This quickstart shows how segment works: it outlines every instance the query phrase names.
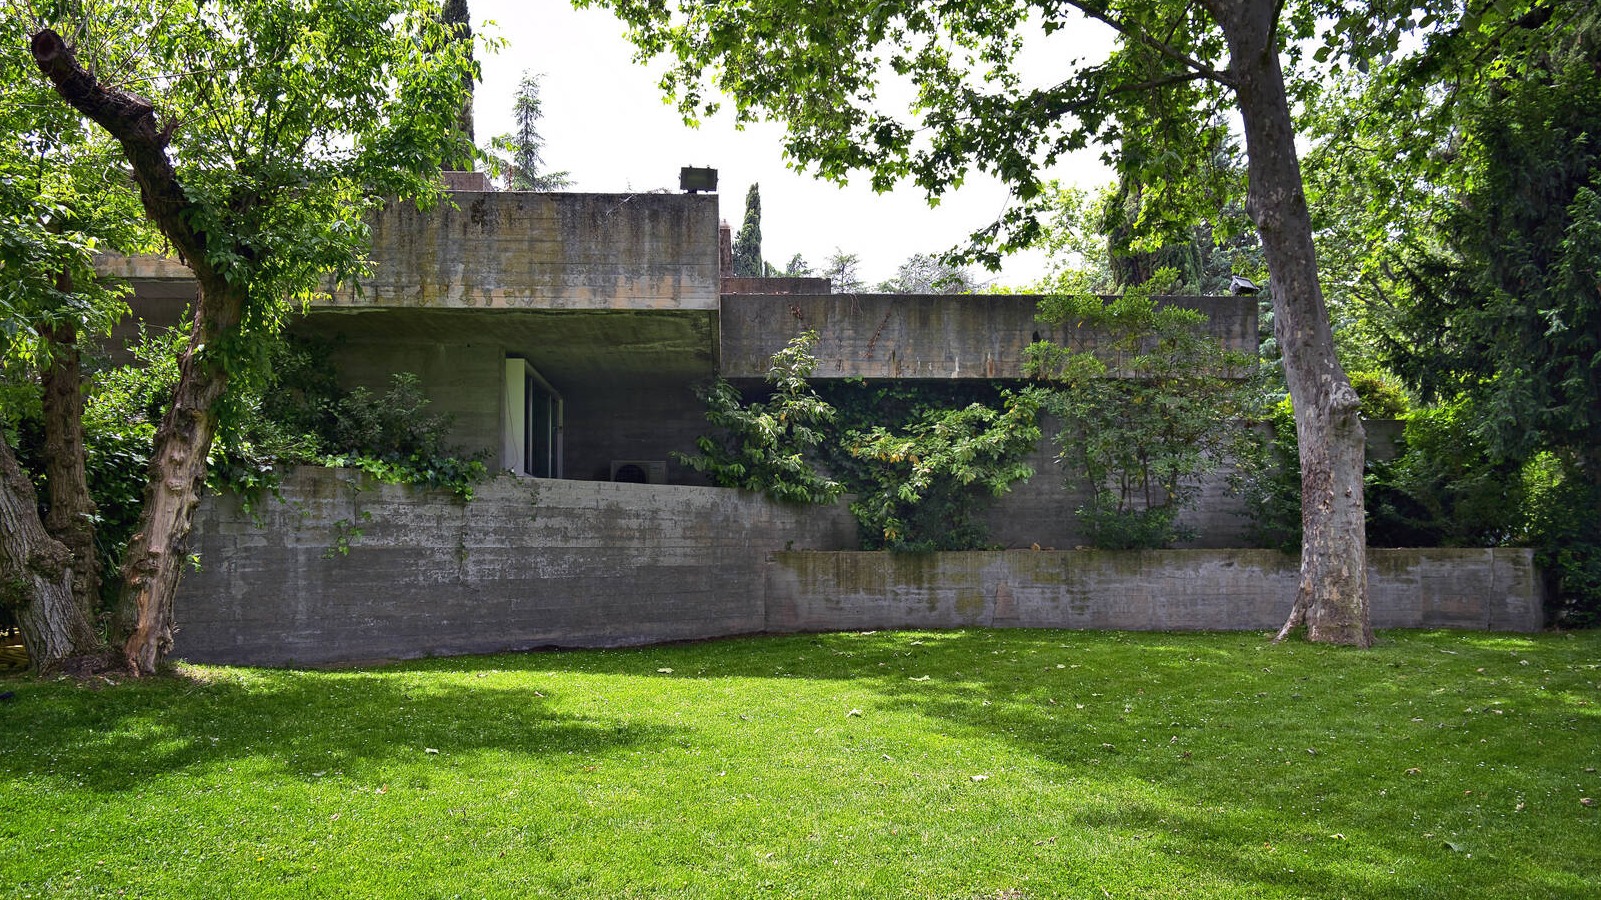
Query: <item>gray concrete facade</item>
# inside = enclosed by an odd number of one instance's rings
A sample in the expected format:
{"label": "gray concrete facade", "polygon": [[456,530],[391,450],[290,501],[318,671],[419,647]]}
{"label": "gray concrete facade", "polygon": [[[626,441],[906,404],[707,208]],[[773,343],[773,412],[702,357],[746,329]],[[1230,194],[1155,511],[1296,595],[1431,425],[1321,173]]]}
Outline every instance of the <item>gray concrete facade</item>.
{"label": "gray concrete facade", "polygon": [[[819,334],[815,378],[1022,379],[1025,349],[1041,339],[1068,343],[1067,329],[1044,324],[1036,318],[1040,297],[1024,295],[899,295],[891,294],[757,295],[724,294],[720,312],[720,372],[729,379],[765,378],[772,357],[800,332],[814,328]],[[1258,345],[1258,305],[1255,297],[1174,297],[1160,298],[1163,304],[1198,310],[1207,314],[1211,332],[1229,349],[1254,353]]]}
{"label": "gray concrete facade", "polygon": [[[287,474],[280,499],[265,499],[249,514],[234,497],[208,497],[199,511],[191,543],[202,567],[185,575],[177,597],[177,657],[199,662],[265,665],[314,665],[544,647],[604,647],[763,632],[866,628],[1000,626],[1112,629],[1269,629],[1280,624],[1295,590],[1295,559],[1268,551],[1165,551],[1134,553],[1022,551],[912,555],[852,552],[856,526],[843,507],[788,507],[728,489],[500,477],[482,486],[467,504],[443,492],[377,484],[352,471],[302,468]],[[1528,631],[1541,627],[1539,584],[1528,550],[1373,550],[1369,559],[1375,623],[1381,627],[1439,626]]]}

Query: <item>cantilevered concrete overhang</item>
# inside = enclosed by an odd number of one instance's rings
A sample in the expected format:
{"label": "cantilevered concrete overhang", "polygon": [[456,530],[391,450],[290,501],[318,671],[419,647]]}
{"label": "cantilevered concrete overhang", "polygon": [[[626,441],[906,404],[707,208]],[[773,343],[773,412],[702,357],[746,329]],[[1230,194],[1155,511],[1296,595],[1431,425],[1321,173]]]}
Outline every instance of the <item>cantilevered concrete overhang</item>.
{"label": "cantilevered concrete overhang", "polygon": [[570,391],[580,384],[625,386],[642,382],[687,382],[710,378],[715,374],[716,318],[713,311],[599,310],[504,310],[328,308],[318,307],[291,323],[290,333],[333,340],[346,347],[432,343],[482,346],[525,358],[557,387]]}

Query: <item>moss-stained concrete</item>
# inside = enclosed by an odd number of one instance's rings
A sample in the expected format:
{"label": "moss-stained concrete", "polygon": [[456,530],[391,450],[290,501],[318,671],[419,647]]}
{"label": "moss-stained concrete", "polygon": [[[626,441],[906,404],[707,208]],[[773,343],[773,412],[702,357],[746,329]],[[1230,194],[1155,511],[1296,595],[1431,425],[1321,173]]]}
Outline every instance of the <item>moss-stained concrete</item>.
{"label": "moss-stained concrete", "polygon": [[[859,552],[785,552],[776,554],[767,597],[769,627],[774,630],[815,630],[961,627],[971,625],[1132,630],[1275,630],[1288,614],[1298,579],[1298,559],[1268,550],[1087,551],[1016,551],[901,555]],[[1511,548],[1490,549],[1374,549],[1369,551],[1373,622],[1378,627],[1455,627],[1534,632],[1543,625],[1540,586],[1530,550]]]}

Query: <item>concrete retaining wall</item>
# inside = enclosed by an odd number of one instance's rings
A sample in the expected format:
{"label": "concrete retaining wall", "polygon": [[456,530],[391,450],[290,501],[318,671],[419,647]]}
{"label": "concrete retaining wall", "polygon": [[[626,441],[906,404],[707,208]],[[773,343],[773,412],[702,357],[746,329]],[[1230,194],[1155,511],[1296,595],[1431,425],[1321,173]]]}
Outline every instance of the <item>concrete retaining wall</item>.
{"label": "concrete retaining wall", "polygon": [[[1295,588],[1295,560],[1269,551],[1169,551],[1138,553],[1014,551],[904,555],[839,551],[855,542],[855,525],[843,508],[785,507],[727,489],[502,478],[481,486],[474,502],[463,504],[443,493],[376,484],[351,471],[301,468],[287,476],[282,499],[261,502],[254,522],[234,497],[210,497],[202,504],[192,542],[204,568],[185,576],[179,595],[176,656],[194,661],[263,665],[318,664],[555,646],[614,646],[769,631],[985,626],[1117,629],[1272,629],[1282,623]],[[1375,625],[1382,627],[1453,627],[1530,631],[1542,626],[1538,581],[1529,551],[1520,550],[1373,550],[1369,561]]]}
{"label": "concrete retaining wall", "polygon": [[[938,628],[972,626],[1131,630],[1264,630],[1280,628],[1288,614],[1298,582],[1298,559],[1268,550],[1176,550],[1136,552],[1078,551],[967,552],[918,555],[780,552],[767,572],[767,629],[786,632],[849,629]],[[1370,549],[1369,582],[1374,627],[1444,627],[1536,632],[1543,624],[1539,582],[1529,549]]]}
{"label": "concrete retaining wall", "polygon": [[611,646],[758,632],[766,627],[760,592],[767,557],[787,546],[835,548],[854,545],[856,525],[842,508],[784,507],[733,490],[501,477],[479,487],[475,500],[464,505],[446,494],[372,483],[356,472],[302,467],[285,478],[283,499],[259,503],[259,525],[230,497],[208,497],[198,515],[191,548],[200,554],[202,570],[185,574],[177,601],[176,655],[194,661],[264,665],[309,664],[495,651],[542,646]]}

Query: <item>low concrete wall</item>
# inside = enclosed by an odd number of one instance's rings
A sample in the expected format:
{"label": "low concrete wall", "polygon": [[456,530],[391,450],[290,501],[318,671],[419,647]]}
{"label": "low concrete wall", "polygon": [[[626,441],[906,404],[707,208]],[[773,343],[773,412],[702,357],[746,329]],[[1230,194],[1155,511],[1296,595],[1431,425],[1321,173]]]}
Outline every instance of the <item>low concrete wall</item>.
{"label": "low concrete wall", "polygon": [[[1009,551],[907,555],[837,551],[854,543],[856,527],[842,507],[786,507],[729,489],[501,478],[481,486],[474,501],[461,504],[445,493],[376,484],[351,471],[301,468],[286,477],[282,499],[263,502],[254,521],[234,497],[210,497],[202,504],[192,542],[204,568],[185,577],[177,600],[177,656],[194,661],[262,665],[319,664],[556,646],[600,647],[771,631],[991,626],[1148,630],[1271,629],[1281,625],[1296,587],[1295,559],[1269,551]],[[1373,550],[1369,555],[1375,626],[1454,627],[1532,632],[1542,625],[1538,580],[1529,550]]]}
{"label": "low concrete wall", "polygon": [[[198,513],[191,548],[200,554],[202,570],[185,574],[177,600],[176,656],[194,661],[266,665],[313,664],[497,651],[544,646],[614,646],[757,632],[767,627],[760,592],[767,555],[788,546],[832,548],[854,546],[856,525],[842,508],[786,507],[726,489],[548,480],[502,477],[480,486],[472,503],[459,503],[447,494],[373,483],[356,472],[303,467],[286,476],[281,500],[263,501],[253,522],[234,496],[208,497]],[[347,553],[333,552],[344,536]]]}
{"label": "low concrete wall", "polygon": [[[1082,551],[1022,551],[925,554],[777,552],[766,582],[767,630],[783,632],[852,629],[939,628],[975,626],[1129,630],[1263,630],[1279,628],[1288,614],[1298,583],[1298,559],[1269,550],[1178,550],[1134,552]],[[1543,624],[1539,581],[1529,549],[1370,549],[1369,584],[1373,624],[1377,627],[1444,627],[1536,632]]]}

